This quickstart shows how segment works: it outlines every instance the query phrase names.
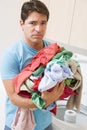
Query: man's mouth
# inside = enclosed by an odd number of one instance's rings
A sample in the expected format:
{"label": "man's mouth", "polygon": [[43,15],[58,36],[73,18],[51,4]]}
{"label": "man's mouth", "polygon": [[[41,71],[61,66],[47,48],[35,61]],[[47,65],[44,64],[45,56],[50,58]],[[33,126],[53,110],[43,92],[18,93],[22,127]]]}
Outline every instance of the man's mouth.
{"label": "man's mouth", "polygon": [[40,34],[36,34],[34,35],[33,36],[33,37],[40,38],[42,38],[42,35]]}

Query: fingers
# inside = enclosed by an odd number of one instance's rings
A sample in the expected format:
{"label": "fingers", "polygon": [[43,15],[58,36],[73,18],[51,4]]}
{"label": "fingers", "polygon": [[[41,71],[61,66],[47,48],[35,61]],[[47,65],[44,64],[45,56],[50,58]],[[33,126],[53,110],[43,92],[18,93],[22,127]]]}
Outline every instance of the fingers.
{"label": "fingers", "polygon": [[59,87],[64,88],[65,88],[65,82],[63,81],[61,82]]}
{"label": "fingers", "polygon": [[42,98],[46,101],[46,105],[48,105],[55,101],[59,99],[60,97],[64,92],[65,84],[63,80],[61,83],[57,83],[57,84],[52,91],[49,92],[47,91],[42,92],[41,97],[42,95]]}
{"label": "fingers", "polygon": [[64,89],[65,88],[65,84],[63,80],[61,83],[57,83],[57,85],[53,88],[56,90],[60,89]]}
{"label": "fingers", "polygon": [[59,93],[59,98],[64,92],[65,84],[63,80],[58,87],[58,89],[57,89]]}

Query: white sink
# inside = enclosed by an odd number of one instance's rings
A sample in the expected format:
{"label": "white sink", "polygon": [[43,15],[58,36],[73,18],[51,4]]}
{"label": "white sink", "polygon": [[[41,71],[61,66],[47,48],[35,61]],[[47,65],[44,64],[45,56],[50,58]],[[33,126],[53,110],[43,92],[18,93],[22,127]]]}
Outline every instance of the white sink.
{"label": "white sink", "polygon": [[61,128],[59,128],[56,124],[52,123],[52,125],[51,125],[46,129],[44,130],[61,130]]}
{"label": "white sink", "polygon": [[[76,123],[69,123],[64,121],[64,116],[66,109],[65,104],[61,104],[63,105],[58,105],[57,115],[55,116],[53,116],[53,124],[52,122],[53,129],[51,130],[87,130],[87,115],[84,114],[80,112],[81,113],[77,113],[76,119]],[[47,129],[50,130],[52,129]]]}

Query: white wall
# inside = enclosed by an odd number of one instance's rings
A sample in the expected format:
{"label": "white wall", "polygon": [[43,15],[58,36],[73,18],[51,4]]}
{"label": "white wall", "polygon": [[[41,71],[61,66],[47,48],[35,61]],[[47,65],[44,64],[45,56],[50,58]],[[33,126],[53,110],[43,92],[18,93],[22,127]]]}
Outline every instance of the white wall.
{"label": "white wall", "polygon": [[87,9],[87,0],[50,0],[49,3],[50,15],[50,19],[48,25],[48,29],[46,37],[49,39],[61,42],[66,44],[73,45],[76,47],[82,48],[87,50],[87,34],[86,36],[87,32],[87,13],[86,15]]}
{"label": "white wall", "polygon": [[75,7],[73,17],[73,21],[72,25],[70,38],[69,41],[70,45],[74,45],[79,47],[82,48],[86,49],[87,51],[87,13],[86,15],[87,9],[87,0],[75,0],[76,2],[75,3]]}
{"label": "white wall", "polygon": [[21,4],[26,0],[17,1],[19,0],[2,0],[2,1],[0,0],[0,55],[1,55],[5,47],[6,49],[7,45],[8,47],[10,43],[17,40],[21,35],[21,29],[19,24],[20,16],[20,10]]}
{"label": "white wall", "polygon": [[65,43],[69,43],[68,42],[70,31],[71,24],[73,11],[74,1],[75,0],[50,0],[49,11],[50,9],[50,18],[48,24],[48,28],[47,32],[46,37],[53,40]]}

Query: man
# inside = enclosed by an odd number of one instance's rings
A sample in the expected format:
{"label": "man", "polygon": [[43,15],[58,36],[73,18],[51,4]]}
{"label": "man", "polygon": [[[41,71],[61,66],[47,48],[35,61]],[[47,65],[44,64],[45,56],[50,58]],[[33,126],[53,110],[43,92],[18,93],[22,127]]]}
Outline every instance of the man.
{"label": "man", "polygon": [[[1,77],[7,94],[6,105],[5,129],[3,130],[11,130],[11,125],[14,119],[16,111],[18,107],[27,108],[32,108],[30,109],[36,108],[34,111],[33,111],[36,124],[36,126],[34,130],[43,130],[45,129],[51,124],[52,120],[52,115],[50,112],[41,110],[36,107],[32,101],[32,99],[22,97],[17,94],[14,89],[13,79],[16,75],[20,73],[23,68],[30,62],[35,54],[40,50],[46,46],[48,46],[50,43],[47,41],[43,40],[46,30],[49,17],[49,12],[46,6],[41,2],[37,0],[30,0],[32,1],[25,2],[22,7],[21,10],[21,16],[20,25],[22,29],[24,35],[23,39],[11,45],[5,52],[2,61],[1,70]],[[60,85],[58,84],[55,86],[53,91],[51,92],[46,92],[48,91],[43,92],[41,96],[45,100],[46,104],[46,107],[52,103],[53,102],[59,99],[59,98],[63,93],[64,89],[64,85],[63,81]]]}

